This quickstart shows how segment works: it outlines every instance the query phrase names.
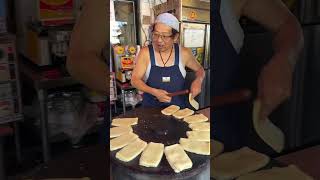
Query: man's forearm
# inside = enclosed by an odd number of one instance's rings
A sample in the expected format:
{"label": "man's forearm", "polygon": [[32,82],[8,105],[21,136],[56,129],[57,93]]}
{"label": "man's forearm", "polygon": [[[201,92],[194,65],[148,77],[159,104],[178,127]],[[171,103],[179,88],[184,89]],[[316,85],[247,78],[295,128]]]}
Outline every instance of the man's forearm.
{"label": "man's forearm", "polygon": [[154,91],[155,89],[145,84],[145,82],[141,81],[143,80],[138,79],[137,80],[131,81],[132,86],[133,86],[143,92],[148,93],[153,95],[154,93]]}
{"label": "man's forearm", "polygon": [[107,83],[110,82],[109,79],[109,72],[107,69],[106,63],[103,62],[100,57],[94,54],[75,53],[71,52],[69,55],[67,62],[67,67],[69,71],[70,74],[77,80],[91,89],[104,94],[108,94],[109,90],[107,87]]}
{"label": "man's forearm", "polygon": [[[288,61],[288,62],[291,66],[293,71],[300,54],[301,51],[303,47],[304,42],[303,35],[301,27],[295,18],[289,17],[280,27],[278,32],[276,32],[275,37],[273,42],[275,53],[277,56],[284,57],[279,59],[289,60]],[[278,59],[280,58],[276,58],[274,59]]]}
{"label": "man's forearm", "polygon": [[202,82],[205,77],[205,72],[203,68],[201,67],[195,72],[196,78],[196,80],[199,80],[202,84]]}

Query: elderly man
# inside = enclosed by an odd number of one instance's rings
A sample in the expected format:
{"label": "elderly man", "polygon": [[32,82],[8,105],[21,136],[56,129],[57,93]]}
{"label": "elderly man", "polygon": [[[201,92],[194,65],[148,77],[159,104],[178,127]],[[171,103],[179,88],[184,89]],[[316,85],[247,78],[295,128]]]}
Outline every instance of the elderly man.
{"label": "elderly man", "polygon": [[191,83],[190,91],[193,97],[196,97],[201,91],[201,86],[205,75],[204,70],[200,64],[196,60],[189,49],[180,46],[176,43],[179,38],[179,22],[176,17],[168,13],[164,13],[159,15],[158,15],[153,26],[152,33],[152,45],[142,48],[138,56],[135,68],[133,72],[131,82],[134,87],[144,92],[143,97],[143,106],[148,107],[164,107],[172,104],[180,106],[182,108],[189,106],[187,99],[187,96],[179,96],[169,97],[168,94],[190,88],[185,87],[185,81],[186,71],[185,67],[189,68],[195,72],[196,76],[195,80]]}

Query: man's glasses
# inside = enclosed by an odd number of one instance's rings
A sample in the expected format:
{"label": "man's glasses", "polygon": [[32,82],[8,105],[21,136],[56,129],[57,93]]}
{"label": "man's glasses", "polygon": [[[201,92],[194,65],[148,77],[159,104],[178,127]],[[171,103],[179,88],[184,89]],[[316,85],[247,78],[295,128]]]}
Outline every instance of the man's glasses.
{"label": "man's glasses", "polygon": [[152,36],[153,40],[156,40],[160,37],[163,41],[169,41],[172,37],[172,35],[163,35],[159,33],[152,33]]}

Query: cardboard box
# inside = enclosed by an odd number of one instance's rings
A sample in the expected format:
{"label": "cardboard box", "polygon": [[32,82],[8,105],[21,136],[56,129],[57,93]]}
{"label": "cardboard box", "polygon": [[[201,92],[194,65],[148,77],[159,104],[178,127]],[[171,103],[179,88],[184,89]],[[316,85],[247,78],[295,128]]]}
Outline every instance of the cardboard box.
{"label": "cardboard box", "polygon": [[73,0],[37,0],[38,2],[38,20],[44,25],[60,25],[73,23],[74,19],[74,13],[73,15],[74,9],[74,5]]}

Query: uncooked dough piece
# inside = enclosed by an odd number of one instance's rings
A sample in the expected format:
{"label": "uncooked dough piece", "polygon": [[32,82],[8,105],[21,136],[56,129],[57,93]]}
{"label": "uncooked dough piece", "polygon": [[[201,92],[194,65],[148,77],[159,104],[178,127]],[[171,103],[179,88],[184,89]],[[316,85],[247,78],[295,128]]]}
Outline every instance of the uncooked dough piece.
{"label": "uncooked dough piece", "polygon": [[288,167],[280,168],[276,167],[271,169],[263,170],[252,173],[245,175],[241,176],[236,180],[313,180],[313,178],[307,175],[294,165],[289,165]]}
{"label": "uncooked dough piece", "polygon": [[116,127],[110,128],[110,138],[112,138],[117,137],[130,132],[133,132],[133,129],[129,126],[118,126],[120,127]]}
{"label": "uncooked dough piece", "polygon": [[167,146],[166,145],[164,152],[167,160],[170,165],[175,172],[178,173],[182,171],[193,167],[191,166],[193,165],[191,160],[183,149],[181,145],[177,144],[173,144],[175,145]]}
{"label": "uncooked dough piece", "polygon": [[220,142],[215,140],[211,140],[211,157],[213,158],[219,155],[223,152],[224,148],[224,145]]}
{"label": "uncooked dough piece", "polygon": [[198,123],[208,121],[208,117],[207,117],[202,114],[194,114],[196,115],[189,116],[184,118],[184,121],[190,124],[194,123]]}
{"label": "uncooked dough piece", "polygon": [[257,133],[263,141],[271,147],[277,152],[279,153],[283,150],[285,142],[285,140],[283,132],[277,127],[268,119],[264,120],[260,120],[259,117],[261,108],[261,104],[259,100],[256,100],[254,103],[253,114],[253,124],[255,129]]}
{"label": "uncooked dough piece", "polygon": [[141,166],[150,167],[157,167],[159,164],[162,158],[164,151],[164,144],[160,143],[156,143],[150,142],[147,146],[145,150],[143,151],[141,156],[140,159],[139,163]]}
{"label": "uncooked dough piece", "polygon": [[122,148],[132,142],[138,138],[139,137],[135,134],[131,132],[129,133],[127,133],[120,136],[116,138],[110,140],[110,150],[112,151]]}
{"label": "uncooked dough piece", "polygon": [[210,131],[210,123],[208,122],[203,122],[201,123],[195,123],[189,124],[189,128],[190,128],[194,131]]}
{"label": "uncooked dough piece", "polygon": [[211,176],[216,179],[222,180],[229,179],[233,179],[240,176],[257,170],[267,165],[270,159],[269,157],[265,155],[252,150],[248,147],[244,147],[240,149],[235,151],[222,154],[215,158],[211,159],[212,160],[211,169]]}
{"label": "uncooked dough piece", "polygon": [[205,155],[210,155],[210,142],[206,142],[200,141],[192,140],[185,138],[180,138],[180,142],[179,140],[180,145],[184,148],[185,151],[191,152],[196,154]]}
{"label": "uncooked dough piece", "polygon": [[187,133],[186,133],[189,139],[194,140],[201,141],[205,141],[210,142],[210,131],[187,131]]}
{"label": "uncooked dough piece", "polygon": [[119,118],[113,119],[112,124],[110,125],[115,126],[129,126],[136,125],[138,123],[138,119],[137,117],[135,118]]}
{"label": "uncooked dough piece", "polygon": [[193,108],[194,107],[197,111],[199,108],[199,104],[193,97],[192,99],[192,95],[193,94],[189,93],[189,102]]}
{"label": "uncooked dough piece", "polygon": [[190,109],[186,108],[181,110],[180,110],[174,113],[173,114],[174,117],[178,119],[182,119],[186,117],[190,116],[194,114],[194,111]]}
{"label": "uncooked dough piece", "polygon": [[162,114],[167,115],[171,115],[176,112],[180,109],[180,107],[176,105],[171,105],[166,108],[162,110],[161,111]]}
{"label": "uncooked dough piece", "polygon": [[118,152],[116,154],[116,158],[117,158],[122,161],[127,162],[131,161],[132,160],[140,154],[144,149],[147,145],[148,144],[144,141],[138,138],[135,141],[129,144],[122,149]]}

